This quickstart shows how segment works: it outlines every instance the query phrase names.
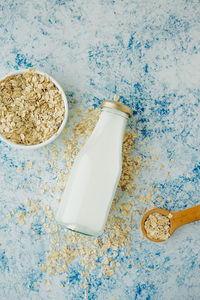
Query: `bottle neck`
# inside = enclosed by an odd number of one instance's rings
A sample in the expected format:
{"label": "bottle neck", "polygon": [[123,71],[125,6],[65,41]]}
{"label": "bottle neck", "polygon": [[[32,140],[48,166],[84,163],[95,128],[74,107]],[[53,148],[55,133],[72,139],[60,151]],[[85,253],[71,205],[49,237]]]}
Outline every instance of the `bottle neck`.
{"label": "bottle neck", "polygon": [[100,136],[104,136],[104,138],[108,140],[109,143],[113,143],[118,142],[122,143],[125,130],[127,124],[128,116],[127,114],[117,110],[109,108],[103,107],[99,119],[93,133],[96,137]]}
{"label": "bottle neck", "polygon": [[104,107],[102,108],[102,112],[106,112],[120,116],[126,119],[127,121],[128,119],[128,115],[124,112],[120,111],[116,109]]}

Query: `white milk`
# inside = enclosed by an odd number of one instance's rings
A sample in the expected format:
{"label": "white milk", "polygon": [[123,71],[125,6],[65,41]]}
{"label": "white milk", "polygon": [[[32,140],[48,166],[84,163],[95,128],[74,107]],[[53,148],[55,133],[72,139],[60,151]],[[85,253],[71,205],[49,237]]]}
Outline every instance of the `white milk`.
{"label": "white milk", "polygon": [[62,198],[56,218],[59,223],[74,231],[89,235],[96,236],[100,235],[103,231],[109,211],[117,186],[120,177],[122,166],[122,146],[124,133],[128,117],[127,113],[111,108],[103,107],[97,124],[91,136],[79,153],[74,163],[65,189]]}

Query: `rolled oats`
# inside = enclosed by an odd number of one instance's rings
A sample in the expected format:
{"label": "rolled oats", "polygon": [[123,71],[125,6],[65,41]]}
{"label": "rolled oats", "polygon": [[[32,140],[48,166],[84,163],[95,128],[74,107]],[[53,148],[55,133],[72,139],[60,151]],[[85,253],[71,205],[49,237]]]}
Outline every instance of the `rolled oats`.
{"label": "rolled oats", "polygon": [[159,213],[153,213],[151,214],[150,214],[145,222],[144,226],[148,237],[159,240],[167,240],[170,236],[170,216],[165,216]]}
{"label": "rolled oats", "polygon": [[19,74],[8,76],[4,79],[0,81],[0,134],[8,140],[17,144],[28,145],[34,145],[42,143],[52,137],[58,130],[61,125],[64,118],[65,108],[61,93],[49,77],[35,73],[31,70],[23,74]]}

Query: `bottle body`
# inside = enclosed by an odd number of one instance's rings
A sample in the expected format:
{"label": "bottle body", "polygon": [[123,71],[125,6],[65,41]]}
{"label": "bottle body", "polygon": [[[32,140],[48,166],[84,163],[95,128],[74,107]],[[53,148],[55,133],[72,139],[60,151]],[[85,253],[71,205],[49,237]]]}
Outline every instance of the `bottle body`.
{"label": "bottle body", "polygon": [[69,177],[66,187],[64,191],[59,209],[56,217],[57,221],[65,226],[69,229],[82,233],[96,236],[102,233],[104,228],[121,173],[122,163],[122,145],[124,133],[127,121],[127,117],[125,113],[113,110],[114,109],[104,108],[100,115],[99,120],[91,136],[85,145],[80,151],[76,158]]}

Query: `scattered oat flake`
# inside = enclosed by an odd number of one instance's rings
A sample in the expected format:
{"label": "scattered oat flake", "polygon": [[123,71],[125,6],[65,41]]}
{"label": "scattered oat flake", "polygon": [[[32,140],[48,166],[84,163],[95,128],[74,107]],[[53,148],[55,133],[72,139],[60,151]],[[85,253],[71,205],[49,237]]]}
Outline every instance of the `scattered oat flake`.
{"label": "scattered oat flake", "polygon": [[163,163],[161,163],[160,168],[161,171],[165,166]]}
{"label": "scattered oat flake", "polygon": [[119,101],[120,97],[118,94],[115,94],[114,97],[114,101]]}
{"label": "scattered oat flake", "polygon": [[43,284],[46,286],[50,286],[51,284],[49,281],[45,280],[44,279]]}
{"label": "scattered oat flake", "polygon": [[[151,147],[147,146],[146,145],[146,149],[149,151],[153,150],[152,149]],[[141,130],[142,130],[142,129],[141,128]]]}
{"label": "scattered oat flake", "polygon": [[192,178],[192,175],[188,173],[187,176],[188,178]]}
{"label": "scattered oat flake", "polygon": [[8,220],[11,219],[12,215],[11,217],[11,214],[9,214],[6,216]]}
{"label": "scattered oat flake", "polygon": [[29,207],[31,206],[31,201],[28,197],[26,200],[26,206]]}
{"label": "scattered oat flake", "polygon": [[20,165],[18,168],[18,169],[21,173],[23,171],[23,167]]}
{"label": "scattered oat flake", "polygon": [[23,218],[19,218],[19,224],[24,225],[25,223]]}

